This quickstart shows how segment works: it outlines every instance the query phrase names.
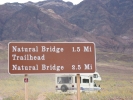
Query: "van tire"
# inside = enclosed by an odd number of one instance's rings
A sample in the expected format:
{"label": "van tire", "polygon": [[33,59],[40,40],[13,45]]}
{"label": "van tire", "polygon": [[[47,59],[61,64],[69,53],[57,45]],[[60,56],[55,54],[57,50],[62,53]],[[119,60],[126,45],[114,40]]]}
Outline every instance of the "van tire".
{"label": "van tire", "polygon": [[68,88],[66,85],[62,85],[61,88],[62,93],[63,92],[67,92]]}

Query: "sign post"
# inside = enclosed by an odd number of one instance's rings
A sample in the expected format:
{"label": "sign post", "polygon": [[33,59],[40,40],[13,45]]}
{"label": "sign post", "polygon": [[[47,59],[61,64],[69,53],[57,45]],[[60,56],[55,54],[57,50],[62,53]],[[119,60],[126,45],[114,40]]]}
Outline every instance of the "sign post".
{"label": "sign post", "polygon": [[[10,74],[23,74],[28,73],[26,74],[53,73],[78,73],[77,76],[77,96],[78,100],[80,100],[80,73],[94,73],[95,71],[95,60],[96,62],[95,53],[95,44],[92,42],[80,42],[76,43],[72,42],[49,42],[51,43],[45,42],[10,42],[8,45],[8,51],[9,49],[8,56],[8,70]],[[28,83],[26,82],[25,85],[25,100],[28,100],[28,91],[27,86],[28,88]],[[25,77],[25,81],[27,81],[28,81],[28,79],[26,75]]]}
{"label": "sign post", "polygon": [[28,75],[26,73],[24,78],[25,86],[25,100],[28,100],[28,77],[27,79]]}
{"label": "sign post", "polygon": [[77,100],[80,100],[80,74],[77,74]]}

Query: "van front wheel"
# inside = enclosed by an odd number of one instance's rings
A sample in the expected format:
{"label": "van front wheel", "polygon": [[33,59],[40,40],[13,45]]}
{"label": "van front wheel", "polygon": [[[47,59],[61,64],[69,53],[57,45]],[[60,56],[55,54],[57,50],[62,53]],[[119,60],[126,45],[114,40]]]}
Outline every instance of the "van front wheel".
{"label": "van front wheel", "polygon": [[65,92],[69,89],[68,88],[66,85],[62,85],[61,87],[61,91],[64,92]]}

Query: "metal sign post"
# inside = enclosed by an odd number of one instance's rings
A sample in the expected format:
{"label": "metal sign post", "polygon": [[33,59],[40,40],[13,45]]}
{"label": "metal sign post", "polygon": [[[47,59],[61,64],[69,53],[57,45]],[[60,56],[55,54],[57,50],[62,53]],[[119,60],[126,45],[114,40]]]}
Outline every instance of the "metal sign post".
{"label": "metal sign post", "polygon": [[28,80],[27,76],[29,75],[25,74],[24,80],[25,84],[25,100],[28,100]]}
{"label": "metal sign post", "polygon": [[80,100],[80,74],[77,74],[77,100]]}

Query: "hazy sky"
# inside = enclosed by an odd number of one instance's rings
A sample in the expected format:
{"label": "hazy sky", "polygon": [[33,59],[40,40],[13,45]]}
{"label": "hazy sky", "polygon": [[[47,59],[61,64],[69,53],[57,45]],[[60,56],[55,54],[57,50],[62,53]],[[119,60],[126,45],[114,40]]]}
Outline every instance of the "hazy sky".
{"label": "hazy sky", "polygon": [[[24,3],[30,1],[35,2],[42,1],[44,0],[0,0],[0,4],[3,4],[8,2],[9,3],[17,2],[22,3]],[[74,3],[72,4],[77,4],[81,2],[82,1],[84,0],[62,0],[65,1],[69,1]]]}

